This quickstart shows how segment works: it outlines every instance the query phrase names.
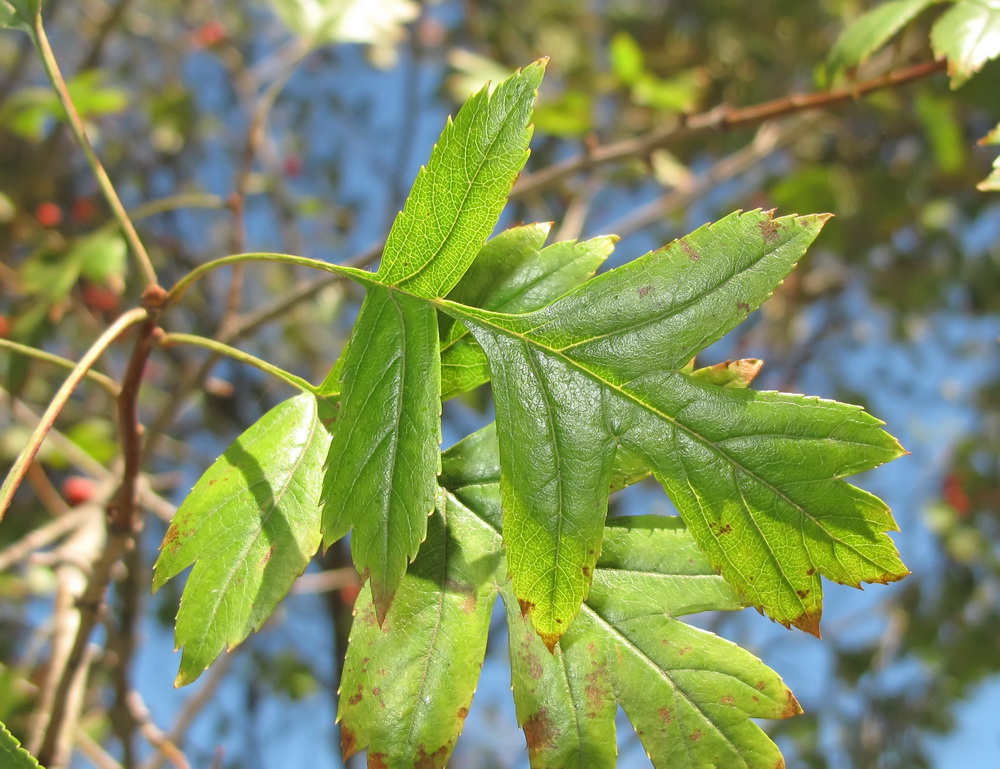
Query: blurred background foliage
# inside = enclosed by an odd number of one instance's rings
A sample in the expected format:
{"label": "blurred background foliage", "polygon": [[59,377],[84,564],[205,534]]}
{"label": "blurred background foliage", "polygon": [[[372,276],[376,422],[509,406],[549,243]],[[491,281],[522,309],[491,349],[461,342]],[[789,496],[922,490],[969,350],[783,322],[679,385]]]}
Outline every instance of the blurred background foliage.
{"label": "blurred background foliage", "polygon": [[[758,127],[704,132],[600,164],[518,194],[502,222],[553,221],[558,240],[617,232],[619,260],[632,258],[735,208],[777,207],[781,213],[836,213],[799,269],[748,323],[713,349],[717,358],[762,357],[760,385],[862,403],[886,422],[913,455],[875,474],[866,485],[890,502],[903,531],[896,540],[913,575],[897,586],[830,590],[822,642],[787,631],[752,613],[704,620],[712,629],[752,649],[792,685],[808,714],[770,727],[793,768],[1000,766],[1000,736],[993,715],[1000,706],[1000,503],[1000,200],[975,188],[988,173],[997,149],[975,144],[1000,120],[1000,61],[954,90],[943,72],[818,112],[797,112]],[[735,108],[853,81],[825,64],[844,25],[873,4],[859,0],[699,0],[448,0],[420,3],[409,0],[46,0],[43,15],[75,103],[166,284],[208,259],[237,251],[283,251],[336,261],[372,258],[445,118],[475,88],[543,55],[550,56],[526,178],[565,158],[682,125],[687,117],[725,104]],[[149,597],[149,566],[170,511],[152,504],[141,547],[116,584],[111,616],[98,643],[83,725],[91,741],[121,759],[112,684],[121,675],[141,694],[154,723],[182,739],[194,767],[339,766],[334,694],[356,583],[342,576],[347,556],[335,548],[316,563],[268,626],[190,691],[172,691],[171,628],[178,588]],[[140,281],[25,36],[8,30],[0,38],[0,337],[75,359],[118,313],[137,304]],[[73,560],[67,542],[14,558],[23,537],[101,495],[118,460],[111,400],[89,383],[74,397],[0,531],[0,720],[28,735],[34,688],[45,665],[57,570]],[[313,381],[321,380],[339,353],[360,297],[349,286],[271,265],[255,265],[241,274],[216,273],[164,319],[166,329],[216,336]],[[174,504],[234,437],[290,392],[258,372],[190,347],[156,351],[142,391],[150,487]],[[498,617],[477,696],[452,763],[458,767],[519,767],[528,764],[510,701],[503,623]],[[64,375],[57,366],[1,351],[0,463],[10,463]],[[858,81],[932,58],[927,36],[938,10],[932,7],[851,76]],[[489,420],[487,393],[481,390],[445,404],[446,444]],[[615,512],[669,512],[669,502],[656,487],[641,485],[616,497]],[[649,765],[633,735],[622,729],[621,766]],[[100,371],[119,379],[129,349],[122,343],[102,360]],[[164,760],[145,744],[125,764],[159,767]],[[76,761],[100,766],[99,746]]]}

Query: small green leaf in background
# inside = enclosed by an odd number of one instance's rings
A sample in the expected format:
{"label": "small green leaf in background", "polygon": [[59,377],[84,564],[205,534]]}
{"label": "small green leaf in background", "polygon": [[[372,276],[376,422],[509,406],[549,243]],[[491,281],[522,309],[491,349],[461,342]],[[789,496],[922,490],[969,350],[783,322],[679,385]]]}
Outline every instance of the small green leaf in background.
{"label": "small green leaf in background", "polygon": [[[983,191],[1000,191],[1000,156],[994,163],[993,170],[989,177],[978,184],[977,188]],[[979,141],[981,145],[1000,145],[1000,124],[992,132]]]}
{"label": "small green leaf in background", "polygon": [[903,28],[926,8],[942,0],[892,0],[878,5],[856,18],[844,29],[828,57],[829,68],[834,72],[854,69],[881,48]]}
{"label": "small green leaf in background", "polygon": [[0,29],[8,27],[21,28],[31,32],[33,19],[38,10],[38,0],[0,0]]}
{"label": "small green leaf in background", "polygon": [[754,211],[730,216],[624,266],[593,279],[542,310],[520,315],[499,314],[445,303],[442,308],[464,321],[488,355],[497,412],[505,538],[514,591],[550,649],[572,622],[586,593],[600,548],[613,462],[619,447],[644,461],[665,487],[700,545],[745,601],[767,611],[775,620],[816,633],[822,608],[820,574],[839,582],[890,581],[907,574],[885,532],[896,527],[884,504],[838,479],[897,458],[903,451],[875,420],[854,407],[790,395],[768,394],[704,384],[679,372],[693,356],[736,326],[769,296],[817,235],[827,216],[773,218],[769,212]]}
{"label": "small green leaf in background", "polygon": [[301,395],[277,405],[240,436],[202,476],[175,515],[162,544],[153,579],[154,591],[194,563],[182,597],[175,630],[176,645],[184,650],[175,685],[191,683],[224,650],[232,648],[261,626],[313,557],[320,543],[319,504],[322,468],[330,439],[320,420],[320,403],[311,395]]}
{"label": "small green leaf in background", "polygon": [[618,31],[611,39],[609,43],[608,54],[611,72],[624,85],[631,86],[636,84],[645,72],[644,58],[642,50],[634,37],[623,31]]}
{"label": "small green leaf in background", "polygon": [[936,22],[931,33],[931,43],[936,56],[947,59],[952,88],[957,88],[982,68],[985,63],[1000,56],[1000,0],[958,0]]}
{"label": "small green leaf in background", "polygon": [[20,745],[19,741],[9,732],[4,724],[0,722],[0,768],[5,769],[41,769],[38,761]]}
{"label": "small green leaf in background", "polygon": [[326,547],[354,528],[351,547],[356,568],[370,581],[378,616],[384,618],[409,563],[418,552],[437,493],[440,441],[440,352],[436,310],[428,300],[447,295],[461,280],[495,226],[513,182],[527,158],[532,107],[544,69],[544,61],[528,66],[490,92],[485,88],[470,99],[446,127],[390,231],[378,271],[370,283],[344,359],[344,387],[323,485],[323,530]]}
{"label": "small green leaf in background", "polygon": [[404,25],[416,19],[420,12],[419,5],[411,0],[270,0],[280,19],[286,24],[290,31],[315,45],[331,43],[362,43],[372,45],[376,52],[382,52],[375,57],[377,62],[391,61],[393,48],[404,36]]}
{"label": "small green leaf in background", "polygon": [[[65,120],[65,114],[62,106],[52,88],[21,88],[4,102],[0,115],[0,124],[22,138],[35,142],[42,141],[54,122]],[[78,74],[68,82],[67,87],[75,107],[82,118],[87,119],[121,112],[128,106],[128,95],[123,89],[102,85],[107,74],[102,70],[89,70]]]}

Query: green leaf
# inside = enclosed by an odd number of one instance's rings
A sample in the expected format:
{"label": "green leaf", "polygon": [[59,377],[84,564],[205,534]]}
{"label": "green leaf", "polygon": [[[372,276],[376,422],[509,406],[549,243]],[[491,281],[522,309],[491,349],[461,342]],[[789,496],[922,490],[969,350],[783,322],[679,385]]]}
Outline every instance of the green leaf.
{"label": "green leaf", "polygon": [[499,85],[492,94],[485,87],[466,102],[453,122],[449,120],[431,155],[428,165],[420,170],[403,209],[392,225],[376,279],[384,285],[393,285],[422,297],[443,297],[459,282],[496,224],[514,180],[527,159],[532,106],[544,71],[544,60],[527,67]]}
{"label": "green leaf", "polygon": [[176,644],[184,649],[176,685],[192,683],[223,650],[234,647],[262,625],[316,552],[320,542],[319,497],[322,468],[330,439],[320,420],[320,403],[310,395],[301,395],[278,405],[242,434],[202,476],[177,512],[167,532],[154,570],[153,591],[194,563],[183,594],[175,628]]}
{"label": "green leaf", "polygon": [[440,508],[430,519],[427,538],[401,584],[388,615],[381,624],[369,589],[359,595],[342,680],[338,715],[344,759],[367,746],[369,765],[396,767],[444,767],[464,724],[483,662],[491,614],[497,590],[495,573],[501,557],[498,534],[452,496],[442,497]]}
{"label": "green leaf", "polygon": [[[535,224],[507,230],[491,240],[483,247],[468,271],[448,296],[450,300],[472,306],[510,313],[520,313],[541,308],[591,277],[613,250],[616,238],[608,236],[598,237],[586,242],[564,241],[542,249],[549,225]],[[441,334],[442,401],[489,381],[489,368],[485,354],[463,325],[446,315],[439,319]]]}
{"label": "green leaf", "polygon": [[757,211],[731,216],[593,280],[540,311],[514,316],[443,303],[443,308],[463,320],[489,356],[497,412],[505,538],[515,593],[550,649],[571,624],[586,593],[600,548],[613,462],[619,446],[650,467],[665,487],[713,564],[747,600],[780,621],[817,633],[821,609],[820,574],[845,582],[896,580],[906,573],[884,531],[895,527],[884,505],[838,479],[900,456],[898,444],[857,408],[792,396],[758,393],[703,384],[678,372],[694,355],[742,321],[789,272],[827,219],[822,216],[772,218],[769,213]]}
{"label": "green leaf", "polygon": [[635,38],[626,32],[620,30],[610,40],[608,51],[609,63],[613,74],[622,84],[631,86],[637,83],[645,73],[645,66],[643,53]]}
{"label": "green leaf", "polygon": [[0,29],[7,27],[19,27],[33,34],[33,20],[39,9],[39,0],[0,0]]}
{"label": "green leaf", "polygon": [[440,376],[436,311],[422,300],[375,285],[370,287],[354,328],[344,364],[344,386],[324,477],[322,529],[326,548],[353,528],[351,548],[355,565],[364,578],[370,578],[380,618],[384,616],[409,564],[426,534],[427,517],[434,507],[440,443]]}
{"label": "green leaf", "polygon": [[952,88],[956,88],[981,69],[986,62],[1000,56],[1000,0],[958,0],[937,21],[931,31],[931,43],[936,56],[947,59]]}
{"label": "green leaf", "polygon": [[4,724],[0,722],[0,765],[5,769],[39,769],[39,763],[28,751],[21,747],[20,743],[8,730]]}
{"label": "green leaf", "polygon": [[323,533],[327,546],[353,528],[352,551],[358,571],[370,579],[379,618],[384,618],[395,593],[426,532],[427,517],[433,509],[439,465],[441,380],[437,312],[427,300],[448,294],[462,278],[495,225],[507,195],[526,158],[531,108],[545,63],[539,61],[499,85],[492,95],[485,89],[472,97],[445,129],[425,169],[421,169],[410,194],[389,235],[379,271],[371,281],[344,360],[343,395],[324,482]]}
{"label": "green leaf", "polygon": [[834,71],[850,70],[860,65],[890,40],[907,24],[928,7],[942,0],[892,0],[878,5],[853,20],[844,30],[831,51],[829,58],[830,69]]}
{"label": "green leaf", "polygon": [[384,624],[380,627],[369,591],[362,592],[348,652],[341,692],[342,745],[345,757],[367,747],[371,765],[445,767],[469,705],[484,652],[491,608],[499,581],[507,605],[514,694],[533,767],[613,767],[615,763],[615,710],[620,702],[635,724],[655,766],[674,766],[679,756],[688,756],[687,766],[773,767],[781,760],[776,748],[747,717],[782,717],[799,713],[797,703],[775,674],[746,652],[711,634],[688,627],[676,617],[697,611],[741,609],[733,590],[713,572],[678,518],[621,518],[606,529],[605,549],[595,571],[594,586],[580,618],[551,653],[520,613],[506,582],[499,530],[499,466],[495,432],[486,427],[444,453],[442,479],[449,487],[447,498],[431,519],[427,540],[405,578]]}
{"label": "green leaf", "polygon": [[[1000,191],[1000,156],[994,163],[993,170],[989,177],[978,184],[977,188],[983,191]],[[1000,124],[987,135],[987,136],[980,140],[979,144],[1000,144]]]}
{"label": "green leaf", "polygon": [[801,713],[798,703],[779,677],[751,654],[710,633],[691,627],[677,618],[693,612],[741,608],[731,588],[712,569],[677,518],[643,517],[617,519],[605,531],[605,550],[598,563],[591,591],[578,619],[551,654],[522,617],[508,592],[504,592],[510,633],[512,675],[518,718],[524,729],[532,767],[615,767],[615,703],[621,703],[655,767],[713,767],[767,769],[783,764],[778,749],[749,718],[783,718]]}

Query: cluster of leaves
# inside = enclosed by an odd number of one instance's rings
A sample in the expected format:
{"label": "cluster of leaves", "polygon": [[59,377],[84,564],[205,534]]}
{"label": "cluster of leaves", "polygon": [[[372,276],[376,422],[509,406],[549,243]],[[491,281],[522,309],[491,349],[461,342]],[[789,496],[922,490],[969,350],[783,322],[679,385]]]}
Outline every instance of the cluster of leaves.
{"label": "cluster of leaves", "polygon": [[[933,23],[930,40],[935,56],[947,62],[952,88],[957,88],[982,69],[987,62],[1000,57],[1000,0],[945,0],[949,6]],[[852,71],[889,42],[904,28],[930,7],[942,4],[942,0],[893,0],[880,4],[860,16],[845,29],[830,55],[830,65],[833,72]],[[1000,158],[993,171],[978,187],[984,191],[1000,191]],[[984,144],[1000,144],[1000,123],[992,132],[980,141]]]}
{"label": "cluster of leaves", "polygon": [[[546,225],[517,226],[486,242],[527,154],[532,106],[544,66],[537,62],[495,88],[475,94],[446,128],[390,233],[378,273],[328,266],[365,286],[367,293],[347,349],[320,388],[277,406],[240,437],[206,473],[177,512],[156,565],[155,588],[193,564],[175,628],[183,653],[178,684],[191,682],[221,653],[260,627],[323,541],[328,545],[350,532],[354,563],[366,578],[347,655],[340,713],[345,755],[366,747],[387,765],[445,765],[468,709],[483,657],[492,605],[498,592],[507,606],[515,698],[534,766],[602,766],[614,763],[614,711],[620,702],[657,766],[688,756],[693,765],[774,766],[781,756],[749,717],[781,718],[800,711],[778,676],[746,652],[677,619],[692,612],[756,606],[779,622],[819,634],[822,576],[850,585],[897,580],[907,573],[887,535],[896,526],[883,503],[842,479],[900,456],[899,444],[857,406],[747,388],[760,363],[745,361],[694,369],[691,360],[757,308],[789,272],[827,220],[824,215],[775,217],[769,212],[736,213],[612,271],[591,277],[613,248],[613,237],[545,246]],[[440,400],[491,381],[497,422],[441,454]],[[606,519],[609,492],[653,475],[667,490],[682,517]]]}

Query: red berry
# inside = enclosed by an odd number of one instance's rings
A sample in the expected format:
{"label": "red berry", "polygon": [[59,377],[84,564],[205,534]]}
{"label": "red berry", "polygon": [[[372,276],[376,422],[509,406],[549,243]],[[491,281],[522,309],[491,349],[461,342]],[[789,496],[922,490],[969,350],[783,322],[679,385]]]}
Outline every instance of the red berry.
{"label": "red berry", "polygon": [[34,214],[36,220],[42,227],[51,228],[57,226],[62,220],[63,216],[61,208],[56,204],[52,202],[43,202],[36,207]]}
{"label": "red berry", "polygon": [[85,306],[92,312],[96,314],[114,312],[118,310],[120,303],[120,298],[118,294],[110,288],[97,284],[86,282],[82,288],[82,296]]}
{"label": "red berry", "polygon": [[73,220],[79,223],[86,223],[93,219],[97,213],[97,209],[93,201],[88,198],[78,198],[72,204],[70,213]]}
{"label": "red berry", "polygon": [[96,492],[96,483],[90,478],[79,476],[71,476],[66,478],[62,485],[62,492],[67,502],[71,506],[76,506],[94,499]]}
{"label": "red berry", "polygon": [[5,316],[0,315],[0,338],[8,338],[10,331],[10,323],[9,319]]}
{"label": "red berry", "polygon": [[212,20],[203,24],[194,32],[193,39],[195,46],[203,48],[208,48],[224,40],[226,36],[226,32],[224,26],[218,20]]}
{"label": "red berry", "polygon": [[302,168],[302,161],[300,157],[296,155],[288,155],[283,162],[283,169],[285,177],[294,177],[300,175]]}

